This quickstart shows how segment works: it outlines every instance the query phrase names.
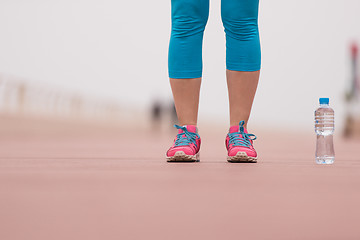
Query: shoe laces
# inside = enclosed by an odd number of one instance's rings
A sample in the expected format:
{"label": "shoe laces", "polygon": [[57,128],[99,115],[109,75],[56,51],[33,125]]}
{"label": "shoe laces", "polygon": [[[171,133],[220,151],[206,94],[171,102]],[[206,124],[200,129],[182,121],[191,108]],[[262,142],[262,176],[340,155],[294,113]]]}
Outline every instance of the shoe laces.
{"label": "shoe laces", "polygon": [[196,138],[199,138],[199,136],[197,133],[189,132],[185,126],[174,125],[174,127],[183,131],[182,133],[177,134],[175,142],[175,146],[183,146],[193,144],[197,147],[196,140]]}
{"label": "shoe laces", "polygon": [[228,134],[229,138],[229,145],[236,146],[250,147],[252,145],[252,141],[257,139],[257,137],[253,134],[245,133],[244,131],[244,127],[243,127],[245,122],[244,121],[240,121],[239,126],[239,132],[230,133]]}

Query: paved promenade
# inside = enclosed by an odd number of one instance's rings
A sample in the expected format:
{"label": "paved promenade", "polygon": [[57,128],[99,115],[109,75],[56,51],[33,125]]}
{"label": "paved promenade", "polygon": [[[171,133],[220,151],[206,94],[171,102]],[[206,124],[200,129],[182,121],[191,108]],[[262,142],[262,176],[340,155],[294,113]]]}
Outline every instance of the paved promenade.
{"label": "paved promenade", "polygon": [[174,134],[157,135],[148,131],[134,132],[128,129],[94,126],[90,124],[64,123],[53,121],[26,121],[6,116],[0,116],[0,240],[37,240],[154,239],[158,240],[197,239],[264,239],[287,240],[294,239],[355,240],[360,239],[360,140],[346,141],[340,138],[335,139],[336,160],[333,166],[319,166],[314,163],[315,134],[311,131],[298,134],[275,132],[254,132],[259,138],[254,144],[260,155],[257,164],[227,164],[224,142],[226,128],[217,130],[203,128],[201,133],[203,142],[200,163],[165,163],[164,154]]}

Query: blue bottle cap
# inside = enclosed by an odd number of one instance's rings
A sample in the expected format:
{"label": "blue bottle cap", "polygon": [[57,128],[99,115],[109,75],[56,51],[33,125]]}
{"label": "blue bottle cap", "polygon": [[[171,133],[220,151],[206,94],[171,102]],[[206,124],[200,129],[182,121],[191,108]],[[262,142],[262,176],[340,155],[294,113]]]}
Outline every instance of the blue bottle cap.
{"label": "blue bottle cap", "polygon": [[329,98],[319,98],[319,102],[320,104],[324,104],[328,105],[329,103]]}

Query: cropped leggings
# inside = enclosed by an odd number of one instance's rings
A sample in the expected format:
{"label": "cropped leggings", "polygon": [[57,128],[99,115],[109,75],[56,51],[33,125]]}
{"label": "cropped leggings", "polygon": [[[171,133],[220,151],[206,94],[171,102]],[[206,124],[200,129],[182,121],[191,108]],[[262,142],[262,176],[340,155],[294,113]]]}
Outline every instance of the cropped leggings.
{"label": "cropped leggings", "polygon": [[[209,0],[171,0],[172,27],[171,34],[168,59],[169,77],[178,79],[189,78],[198,78],[202,76],[202,49],[203,35],[208,18],[209,12]],[[259,0],[222,0],[221,5],[221,15],[226,37],[226,68],[235,71],[255,71],[260,70],[261,60],[261,55],[258,26],[258,12]]]}

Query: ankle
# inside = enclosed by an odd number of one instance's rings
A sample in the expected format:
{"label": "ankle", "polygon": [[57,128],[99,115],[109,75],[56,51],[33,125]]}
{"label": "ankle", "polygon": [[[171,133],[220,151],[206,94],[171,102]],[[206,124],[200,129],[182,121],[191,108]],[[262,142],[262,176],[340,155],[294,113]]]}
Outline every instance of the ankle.
{"label": "ankle", "polygon": [[179,123],[180,126],[185,126],[185,125],[189,126],[189,125],[197,127],[197,123],[195,122],[186,122],[182,123]]}
{"label": "ankle", "polygon": [[[237,126],[239,126],[239,123],[230,123],[230,127]],[[246,123],[242,126],[246,129],[247,129],[247,125]]]}

